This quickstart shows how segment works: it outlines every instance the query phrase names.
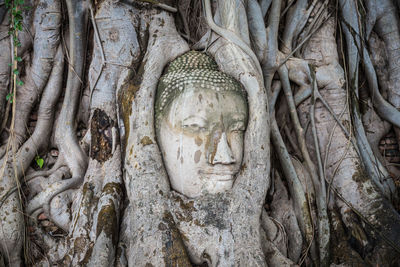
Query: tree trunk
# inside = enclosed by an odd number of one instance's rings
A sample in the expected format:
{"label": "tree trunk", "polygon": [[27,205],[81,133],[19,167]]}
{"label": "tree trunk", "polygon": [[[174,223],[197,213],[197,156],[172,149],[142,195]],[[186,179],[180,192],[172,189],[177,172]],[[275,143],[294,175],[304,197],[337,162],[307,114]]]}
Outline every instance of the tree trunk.
{"label": "tree trunk", "polygon": [[[398,77],[399,28],[398,1],[346,0],[337,1],[275,0],[176,0],[147,1],[133,0],[76,1],[72,0],[5,0],[0,7],[0,266],[337,266],[397,266],[400,261],[400,215],[399,211],[400,163],[400,119]],[[196,198],[177,188],[167,158],[177,159],[187,182],[195,183],[198,174],[202,184],[216,177],[211,187],[202,187]],[[170,137],[161,143],[160,119],[171,127]],[[177,155],[167,155],[163,146],[176,142],[179,146]],[[188,108],[178,100],[183,94],[194,104]],[[190,111],[195,112],[181,121],[177,118]],[[186,140],[193,140],[193,146],[184,146]],[[195,173],[191,166],[203,166]],[[227,179],[234,184],[223,188]],[[240,114],[241,102],[246,111]]]}

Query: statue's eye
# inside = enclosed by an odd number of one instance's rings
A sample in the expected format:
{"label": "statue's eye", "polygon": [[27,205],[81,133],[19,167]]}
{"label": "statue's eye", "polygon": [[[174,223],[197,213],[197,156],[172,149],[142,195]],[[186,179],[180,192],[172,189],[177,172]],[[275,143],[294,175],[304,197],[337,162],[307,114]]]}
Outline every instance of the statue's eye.
{"label": "statue's eye", "polygon": [[188,118],[183,120],[182,123],[182,128],[189,131],[193,131],[196,132],[201,131],[205,131],[207,126],[207,121],[204,119],[200,117],[190,117]]}
{"label": "statue's eye", "polygon": [[196,123],[191,123],[193,124],[185,124],[181,127],[184,129],[195,131],[204,131],[207,129],[204,126]]}

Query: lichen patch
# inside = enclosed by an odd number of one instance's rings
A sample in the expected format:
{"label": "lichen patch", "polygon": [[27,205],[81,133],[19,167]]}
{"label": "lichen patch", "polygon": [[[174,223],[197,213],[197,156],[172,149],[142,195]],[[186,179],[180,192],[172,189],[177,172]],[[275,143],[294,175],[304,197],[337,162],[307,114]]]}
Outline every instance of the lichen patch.
{"label": "lichen patch", "polygon": [[140,141],[140,143],[144,146],[150,145],[154,143],[151,139],[150,137],[146,136],[144,136]]}

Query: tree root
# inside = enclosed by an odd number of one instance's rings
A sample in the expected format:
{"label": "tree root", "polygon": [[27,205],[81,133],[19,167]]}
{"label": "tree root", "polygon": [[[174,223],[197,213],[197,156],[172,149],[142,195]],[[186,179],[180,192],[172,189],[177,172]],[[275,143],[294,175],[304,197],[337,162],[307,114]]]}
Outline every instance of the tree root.
{"label": "tree root", "polygon": [[[283,170],[284,175],[288,183],[290,194],[293,198],[294,208],[299,225],[303,235],[310,246],[313,240],[313,227],[312,218],[309,210],[307,198],[304,190],[302,185],[298,177],[296,169],[293,164],[290,156],[283,141],[278,128],[275,118],[273,117],[271,120],[271,136],[272,142],[276,151]],[[313,259],[316,259],[317,255],[314,247],[311,252]],[[311,195],[308,191],[307,195]]]}
{"label": "tree root", "polygon": [[71,172],[72,176],[70,179],[59,181],[51,185],[31,200],[25,210],[30,214],[43,207],[44,212],[50,215],[50,202],[57,194],[78,186],[82,183],[87,164],[87,157],[79,145],[76,135],[75,119],[79,102],[80,90],[81,85],[80,83],[83,72],[84,66],[85,45],[86,41],[84,39],[87,21],[87,6],[84,2],[67,1],[67,6],[70,23],[70,32],[71,36],[70,41],[70,67],[68,73],[67,85],[63,107],[59,116],[58,125],[56,132],[56,141],[63,158],[64,158]]}
{"label": "tree root", "polygon": [[[13,241],[7,238],[2,234],[4,241],[0,244],[8,249],[12,248],[13,253],[19,254],[22,246],[20,238],[23,232],[21,228],[23,225],[23,219],[20,206],[14,209],[12,205],[19,206],[21,199],[18,197],[20,188],[19,179],[25,172],[36,155],[46,147],[48,138],[50,137],[55,105],[61,92],[61,87],[63,64],[63,56],[61,47],[56,54],[54,67],[51,73],[49,81],[44,91],[39,107],[37,124],[34,132],[30,138],[26,141],[19,151],[2,159],[6,165],[6,169],[2,181],[6,185],[2,188],[6,193],[1,196],[0,209],[0,213],[10,211],[10,218],[14,217],[14,221],[4,222],[9,231],[14,233]],[[15,263],[10,261],[12,266]]]}
{"label": "tree root", "polygon": [[231,42],[241,48],[252,60],[254,65],[257,69],[259,73],[263,73],[259,62],[257,57],[249,46],[249,45],[244,42],[237,34],[233,32],[220,27],[216,25],[212,17],[212,14],[210,0],[204,0],[206,19],[208,24],[211,29],[224,38],[230,42]]}
{"label": "tree root", "polygon": [[42,92],[48,81],[54,63],[53,63],[60,41],[61,11],[61,2],[54,0],[45,0],[43,5],[39,4],[36,8],[34,16],[35,36],[33,46],[32,62],[27,71],[28,74],[24,81],[24,85],[18,89],[16,97],[18,104],[18,108],[15,114],[15,131],[17,134],[16,147],[20,147],[27,138],[27,124],[30,113],[35,104],[42,94]]}
{"label": "tree root", "polygon": [[31,214],[36,211],[40,208],[42,208],[45,214],[51,217],[50,212],[50,204],[52,199],[58,194],[65,191],[76,187],[82,183],[83,177],[71,177],[71,178],[64,180],[56,182],[41,192],[31,200],[26,208],[26,213]]}
{"label": "tree root", "polygon": [[329,263],[329,222],[327,213],[326,192],[324,177],[319,177],[316,169],[309,155],[304,136],[304,131],[300,124],[295,105],[289,81],[288,74],[286,67],[282,66],[278,71],[283,85],[283,88],[289,107],[291,118],[294,125],[298,142],[306,165],[312,179],[316,196],[316,202],[318,209],[318,232],[322,234],[318,235],[319,241],[320,264],[325,265]]}
{"label": "tree root", "polygon": [[55,164],[48,170],[38,171],[32,172],[32,173],[27,175],[24,179],[24,182],[28,183],[38,177],[46,177],[50,176],[56,171],[60,168],[66,166],[66,163],[62,155],[59,155]]}

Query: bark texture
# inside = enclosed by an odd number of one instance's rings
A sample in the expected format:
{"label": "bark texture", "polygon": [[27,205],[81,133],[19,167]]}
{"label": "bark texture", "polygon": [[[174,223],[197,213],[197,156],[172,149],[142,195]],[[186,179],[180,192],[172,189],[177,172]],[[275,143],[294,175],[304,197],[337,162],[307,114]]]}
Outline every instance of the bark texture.
{"label": "bark texture", "polygon": [[[151,1],[129,0],[76,1],[72,0],[24,0],[23,29],[17,34],[21,46],[15,47],[9,32],[15,14],[8,7],[9,0],[0,3],[0,266],[378,266],[396,266],[400,260],[400,147],[400,125],[399,56],[400,38],[399,1],[349,0],[330,1],[282,0],[169,0]],[[214,58],[220,70],[240,82],[247,94],[249,116],[244,138],[243,162],[230,191],[190,198],[172,189],[158,144],[155,128],[154,107],[158,82],[170,62],[190,50],[199,50]],[[18,65],[20,85],[12,68],[17,56],[22,60]]]}

